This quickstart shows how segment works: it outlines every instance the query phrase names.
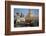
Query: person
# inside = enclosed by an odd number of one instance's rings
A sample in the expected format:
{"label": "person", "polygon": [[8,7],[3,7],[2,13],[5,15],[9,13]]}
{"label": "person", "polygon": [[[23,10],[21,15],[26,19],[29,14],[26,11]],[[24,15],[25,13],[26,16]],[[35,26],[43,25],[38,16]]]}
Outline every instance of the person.
{"label": "person", "polygon": [[19,25],[20,21],[20,14],[18,13],[17,12],[14,19],[14,23],[16,27],[21,26]]}

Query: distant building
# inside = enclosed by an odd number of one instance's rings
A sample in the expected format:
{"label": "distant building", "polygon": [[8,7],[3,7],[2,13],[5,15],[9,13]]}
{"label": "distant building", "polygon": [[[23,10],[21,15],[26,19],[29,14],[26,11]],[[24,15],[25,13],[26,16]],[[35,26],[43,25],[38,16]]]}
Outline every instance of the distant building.
{"label": "distant building", "polygon": [[32,15],[32,11],[29,10],[29,12],[25,18],[27,23],[28,22],[31,23],[34,18],[33,13]]}

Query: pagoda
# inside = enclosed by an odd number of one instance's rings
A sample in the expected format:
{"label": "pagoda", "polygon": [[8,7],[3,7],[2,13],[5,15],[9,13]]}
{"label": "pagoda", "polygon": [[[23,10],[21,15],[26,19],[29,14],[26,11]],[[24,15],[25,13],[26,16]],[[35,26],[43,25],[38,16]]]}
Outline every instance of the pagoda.
{"label": "pagoda", "polygon": [[26,23],[31,23],[33,21],[34,17],[31,10],[29,8],[29,12],[25,18]]}

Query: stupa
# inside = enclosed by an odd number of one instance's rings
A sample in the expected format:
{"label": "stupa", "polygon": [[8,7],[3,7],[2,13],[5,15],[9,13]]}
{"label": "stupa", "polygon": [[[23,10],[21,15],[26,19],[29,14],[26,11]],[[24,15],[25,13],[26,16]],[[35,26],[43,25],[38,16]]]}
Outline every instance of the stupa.
{"label": "stupa", "polygon": [[25,18],[26,22],[27,23],[31,23],[33,21],[34,17],[31,10],[29,8],[29,12]]}

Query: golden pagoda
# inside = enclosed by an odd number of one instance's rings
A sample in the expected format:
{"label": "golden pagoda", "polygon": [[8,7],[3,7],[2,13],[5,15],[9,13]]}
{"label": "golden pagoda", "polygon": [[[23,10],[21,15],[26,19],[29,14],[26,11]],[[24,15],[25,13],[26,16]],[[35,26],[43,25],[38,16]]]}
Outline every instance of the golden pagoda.
{"label": "golden pagoda", "polygon": [[34,17],[31,10],[29,10],[29,12],[25,18],[26,22],[27,23],[31,23],[34,18]]}

